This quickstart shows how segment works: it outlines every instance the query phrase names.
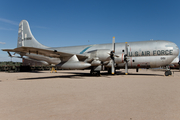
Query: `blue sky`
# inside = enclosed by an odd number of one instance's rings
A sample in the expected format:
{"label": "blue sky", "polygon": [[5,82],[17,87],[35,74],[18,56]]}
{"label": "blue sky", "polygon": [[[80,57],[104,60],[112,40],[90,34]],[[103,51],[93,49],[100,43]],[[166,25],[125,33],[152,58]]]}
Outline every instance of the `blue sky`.
{"label": "blue sky", "polygon": [[[112,37],[115,36],[116,38],[116,42],[120,42],[141,41],[153,39],[154,40],[167,40],[171,41],[175,43],[180,47],[180,2],[179,0],[0,0],[0,49],[9,48],[16,48],[17,44],[18,29],[18,25],[20,21],[24,19],[28,21],[30,25],[32,33],[37,40],[41,43],[47,46],[54,47],[69,46],[80,45],[93,44],[112,43]],[[9,61],[11,60],[6,52],[0,51],[0,61]],[[17,61],[17,59],[13,59],[13,61]]]}

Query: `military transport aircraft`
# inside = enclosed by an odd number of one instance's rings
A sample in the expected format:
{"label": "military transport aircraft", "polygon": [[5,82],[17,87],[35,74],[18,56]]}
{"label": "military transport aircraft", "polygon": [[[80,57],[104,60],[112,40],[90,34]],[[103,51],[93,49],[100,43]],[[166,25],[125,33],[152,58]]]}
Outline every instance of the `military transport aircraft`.
{"label": "military transport aircraft", "polygon": [[[91,69],[90,73],[93,74],[95,73],[100,74],[100,71],[104,70],[108,70],[110,73],[114,74],[116,69],[125,68],[125,74],[128,74],[128,68],[135,68],[138,72],[138,68],[156,68],[162,66],[167,66],[178,56],[179,52],[179,48],[175,43],[168,41],[160,40],[146,41],[123,43],[115,43],[115,38],[114,36],[112,44],[105,44],[85,45],[81,46],[59,47],[48,47],[43,45],[36,40],[32,34],[28,23],[26,20],[22,20],[19,25],[18,37],[17,48],[13,49],[3,49],[3,51],[7,51],[10,56],[12,56],[10,52],[18,53],[21,57],[25,56],[32,60],[35,60],[46,64],[59,66],[63,69],[84,69],[89,68]],[[165,73],[165,75],[170,75],[172,71],[168,70]]]}

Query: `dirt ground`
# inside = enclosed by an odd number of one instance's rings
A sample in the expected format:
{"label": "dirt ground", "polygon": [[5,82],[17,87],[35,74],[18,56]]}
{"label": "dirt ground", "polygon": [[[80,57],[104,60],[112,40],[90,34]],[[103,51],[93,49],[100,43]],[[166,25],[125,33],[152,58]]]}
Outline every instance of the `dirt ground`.
{"label": "dirt ground", "polygon": [[57,120],[180,120],[180,73],[178,70],[174,70],[173,75],[166,77],[163,71],[142,70],[137,73],[133,70],[129,70],[130,75],[124,75],[123,70],[122,72],[118,71],[117,75],[109,75],[104,72],[102,73],[101,77],[91,76],[90,75],[88,70],[63,71],[59,71],[56,73],[50,73],[49,71],[12,73],[0,72],[0,120],[50,120],[48,119]]}

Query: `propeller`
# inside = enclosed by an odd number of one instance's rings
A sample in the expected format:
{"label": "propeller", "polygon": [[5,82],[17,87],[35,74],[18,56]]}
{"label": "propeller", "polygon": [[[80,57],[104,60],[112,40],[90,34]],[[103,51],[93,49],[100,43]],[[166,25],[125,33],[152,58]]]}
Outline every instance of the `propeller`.
{"label": "propeller", "polygon": [[128,72],[128,45],[126,41],[125,43],[125,50],[124,61],[126,62],[125,65],[125,73],[127,76]]}
{"label": "propeller", "polygon": [[12,57],[11,53],[8,51],[6,52],[8,53],[10,57]]}
{"label": "propeller", "polygon": [[112,50],[110,54],[111,61],[110,61],[112,65],[111,68],[111,74],[114,74],[115,70],[115,61],[114,57],[115,49],[115,37],[113,37],[112,42]]}
{"label": "propeller", "polygon": [[179,58],[179,63],[178,61],[179,67],[179,71],[180,69],[180,55]]}
{"label": "propeller", "polygon": [[11,58],[13,57],[18,58],[22,58],[22,56],[15,56],[16,52],[12,55],[11,54],[8,50],[7,52]]}

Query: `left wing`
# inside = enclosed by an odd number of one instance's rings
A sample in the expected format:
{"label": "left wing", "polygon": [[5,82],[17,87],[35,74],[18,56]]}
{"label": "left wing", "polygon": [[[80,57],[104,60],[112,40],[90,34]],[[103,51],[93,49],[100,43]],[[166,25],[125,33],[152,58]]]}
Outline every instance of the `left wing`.
{"label": "left wing", "polygon": [[[55,50],[51,50],[38,48],[30,47],[17,47],[19,48],[11,49],[2,49],[2,51],[13,52],[24,54],[28,53],[31,54],[31,53],[36,54],[42,55],[50,57],[61,58],[61,59],[64,58],[68,58],[73,56],[75,54],[62,52]],[[88,57],[83,55],[77,54],[76,55],[80,61],[83,60],[84,60]]]}

